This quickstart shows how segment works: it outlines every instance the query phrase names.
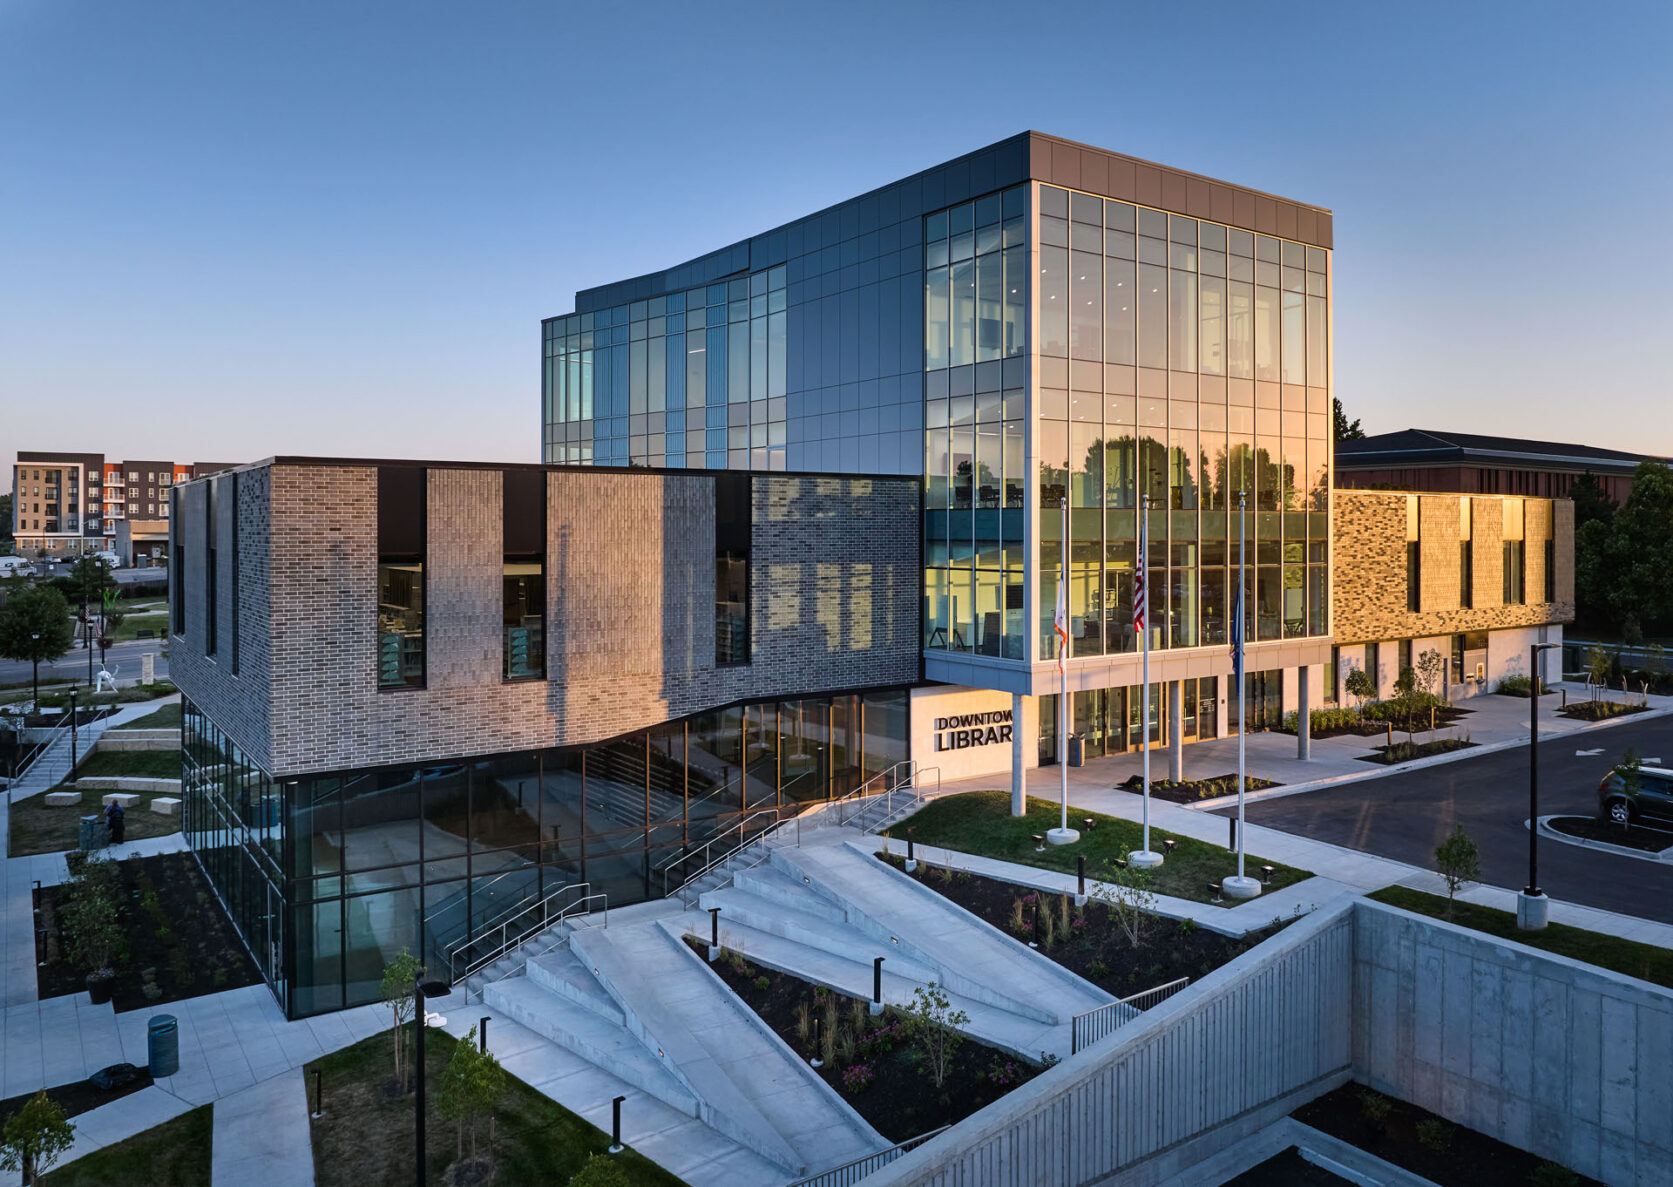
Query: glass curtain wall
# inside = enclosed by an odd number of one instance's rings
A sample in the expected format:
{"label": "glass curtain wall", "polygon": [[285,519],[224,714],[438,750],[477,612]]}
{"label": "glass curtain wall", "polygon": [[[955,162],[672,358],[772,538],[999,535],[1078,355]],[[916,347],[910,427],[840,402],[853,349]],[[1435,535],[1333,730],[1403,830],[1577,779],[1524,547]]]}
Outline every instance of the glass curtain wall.
{"label": "glass curtain wall", "polygon": [[383,966],[404,946],[436,970],[546,895],[583,883],[614,906],[660,896],[683,880],[695,847],[754,812],[839,797],[908,756],[908,692],[899,690],[734,706],[593,746],[273,781],[188,701],[185,710],[184,828],[212,881],[291,1017],[379,1000]]}
{"label": "glass curtain wall", "polygon": [[1051,656],[1061,541],[1059,499],[1070,499],[1069,600],[1071,656],[1137,651],[1131,619],[1140,501],[1149,496],[1151,627],[1153,649],[1225,644],[1235,591],[1239,493],[1245,494],[1249,640],[1326,634],[1328,619],[1327,535],[1331,423],[1328,376],[1327,253],[1319,248],[1043,185],[1039,191],[1039,475],[1039,655]]}
{"label": "glass curtain wall", "polygon": [[1027,658],[1023,589],[1025,577],[1025,420],[1027,415],[1029,274],[1026,187],[1016,187],[928,216],[924,227],[925,379],[925,646],[1017,659]]}

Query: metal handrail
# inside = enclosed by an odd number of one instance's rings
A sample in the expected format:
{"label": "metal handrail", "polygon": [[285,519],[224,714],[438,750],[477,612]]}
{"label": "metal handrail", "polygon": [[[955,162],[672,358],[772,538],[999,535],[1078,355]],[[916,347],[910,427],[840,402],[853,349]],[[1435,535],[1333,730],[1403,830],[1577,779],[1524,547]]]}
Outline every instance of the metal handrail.
{"label": "metal handrail", "polygon": [[1073,1016],[1071,1022],[1071,1054],[1077,1053],[1084,1047],[1105,1037],[1132,1019],[1131,1015],[1123,1013],[1123,1009],[1141,1012],[1176,994],[1190,984],[1190,976],[1184,976],[1163,984],[1130,995],[1113,1002]]}
{"label": "metal handrail", "polygon": [[[895,764],[870,780],[860,788],[834,803],[836,822],[843,825],[873,807],[877,801],[902,791],[911,791],[912,797],[904,807],[917,808],[927,797],[923,787],[932,773],[935,781],[934,795],[939,795],[941,790],[941,773],[939,767],[921,768],[913,761],[907,760]],[[901,808],[892,808],[874,827],[880,830],[899,815]],[[883,789],[868,792],[867,788],[881,780],[886,781],[893,777],[896,781],[891,785],[886,784]],[[895,773],[902,766],[909,768],[903,782]]]}
{"label": "metal handrail", "polygon": [[[70,711],[66,709],[64,719],[52,731],[24,767],[13,776],[8,785],[8,802],[12,802],[11,797],[11,790],[24,781],[53,751],[61,742],[68,738],[71,727]],[[20,743],[23,730],[28,728],[25,724],[17,727]]]}
{"label": "metal handrail", "polygon": [[940,1135],[952,1126],[945,1125],[927,1133],[908,1139],[888,1148],[794,1181],[788,1187],[852,1187],[872,1172],[882,1168],[902,1155]]}
{"label": "metal handrail", "polygon": [[[916,762],[909,759],[896,762],[865,781],[853,791],[833,801],[833,809],[838,813],[840,822],[844,806],[851,802],[893,790],[895,785],[890,783],[891,778],[898,780],[896,773],[902,767],[907,768],[906,780],[909,784],[915,780]],[[866,790],[882,780],[885,785],[881,791]]]}
{"label": "metal handrail", "polygon": [[[487,932],[462,938],[447,948],[446,957],[452,982],[456,984],[535,934],[563,921],[587,904],[598,900],[605,905],[607,926],[607,895],[601,892],[583,894],[552,918],[548,914],[550,904],[560,896],[590,889],[590,881],[560,887],[497,924],[500,935],[498,946],[468,962],[462,971],[458,966],[459,954],[482,943]],[[540,911],[543,917],[539,927],[520,932],[513,940],[508,933],[511,926],[536,911]]]}
{"label": "metal handrail", "polygon": [[[511,866],[497,874],[481,887],[473,887],[468,893],[472,897],[491,890],[497,883],[513,874],[526,874],[538,868],[533,862],[520,866]],[[453,900],[449,899],[439,903],[423,917],[427,925],[441,914]],[[462,853],[457,860],[463,860],[464,856]],[[464,895],[465,891],[461,890],[459,894]]]}
{"label": "metal handrail", "polygon": [[[728,860],[782,823],[787,812],[794,817],[800,806],[777,806],[754,810],[723,831],[711,837],[695,850],[676,854],[656,868],[662,879],[663,897],[679,893],[692,883]],[[671,891],[669,887],[670,871],[703,854],[709,853],[716,844],[729,838],[734,833],[739,833],[739,843],[717,856],[710,856],[698,870],[684,878]],[[748,832],[750,822],[764,816],[775,818],[775,825],[758,830],[756,836],[751,837]]]}

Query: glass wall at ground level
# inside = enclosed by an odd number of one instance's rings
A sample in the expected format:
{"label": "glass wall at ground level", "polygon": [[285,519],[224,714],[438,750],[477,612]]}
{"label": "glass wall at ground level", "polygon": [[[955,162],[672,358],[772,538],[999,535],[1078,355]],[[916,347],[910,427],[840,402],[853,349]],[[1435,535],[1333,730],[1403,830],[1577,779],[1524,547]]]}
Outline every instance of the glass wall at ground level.
{"label": "glass wall at ground level", "polygon": [[332,773],[276,782],[248,761],[196,706],[186,703],[186,829],[208,873],[291,1017],[304,1016],[379,1000],[383,966],[405,946],[437,976],[449,976],[534,919],[524,912],[543,899],[601,893],[611,907],[662,896],[702,867],[705,843],[736,828],[762,829],[798,805],[839,797],[908,756],[908,693],[900,690],[746,704],[699,715],[590,747],[519,752],[395,768]]}

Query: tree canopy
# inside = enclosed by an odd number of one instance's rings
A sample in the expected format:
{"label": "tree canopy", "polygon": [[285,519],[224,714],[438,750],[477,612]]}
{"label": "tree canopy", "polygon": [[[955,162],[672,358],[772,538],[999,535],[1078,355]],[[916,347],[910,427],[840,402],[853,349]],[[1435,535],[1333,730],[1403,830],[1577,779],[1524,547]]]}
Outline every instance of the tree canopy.
{"label": "tree canopy", "polygon": [[1349,421],[1340,397],[1333,397],[1334,436],[1336,441],[1363,439],[1366,435],[1362,428],[1360,418]]}
{"label": "tree canopy", "polygon": [[54,661],[67,652],[74,640],[74,628],[68,604],[62,594],[47,584],[33,584],[14,592],[0,612],[0,658],[34,663]]}
{"label": "tree canopy", "polygon": [[1629,642],[1638,642],[1648,633],[1673,632],[1673,554],[1673,469],[1662,463],[1647,460],[1638,466],[1631,495],[1610,518],[1594,518],[1576,529],[1576,593],[1581,618],[1594,626],[1615,630]]}

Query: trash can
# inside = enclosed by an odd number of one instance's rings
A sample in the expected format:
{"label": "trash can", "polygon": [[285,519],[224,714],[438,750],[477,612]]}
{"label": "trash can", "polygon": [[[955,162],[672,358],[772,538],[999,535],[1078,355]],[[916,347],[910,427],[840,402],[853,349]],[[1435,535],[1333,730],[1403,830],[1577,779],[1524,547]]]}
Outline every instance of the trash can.
{"label": "trash can", "polygon": [[94,852],[103,848],[108,844],[108,829],[103,815],[82,816],[79,821],[79,849],[84,852]]}
{"label": "trash can", "polygon": [[175,1075],[179,1070],[178,1050],[178,1029],[176,1016],[170,1015],[154,1015],[148,1021],[148,1044],[149,1070],[154,1079]]}
{"label": "trash can", "polygon": [[1083,742],[1081,736],[1071,734],[1068,740],[1069,754],[1069,766],[1074,767],[1081,767],[1083,763]]}

